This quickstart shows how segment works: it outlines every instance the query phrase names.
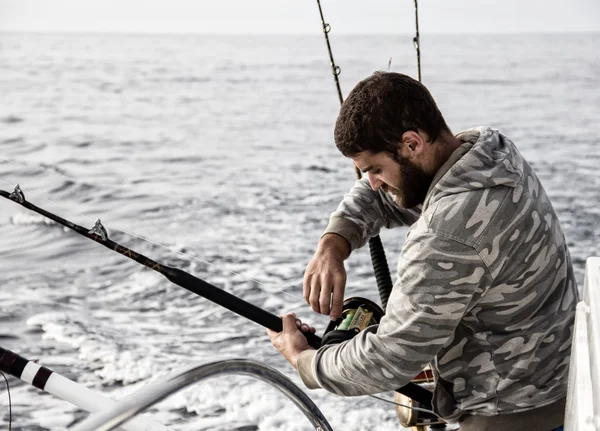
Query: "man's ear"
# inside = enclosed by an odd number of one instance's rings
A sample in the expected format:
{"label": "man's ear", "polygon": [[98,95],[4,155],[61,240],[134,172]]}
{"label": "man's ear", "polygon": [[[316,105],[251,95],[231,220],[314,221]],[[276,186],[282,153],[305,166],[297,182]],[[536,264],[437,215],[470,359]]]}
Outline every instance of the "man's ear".
{"label": "man's ear", "polygon": [[421,136],[417,132],[413,131],[408,131],[403,133],[402,137],[402,141],[400,151],[401,156],[407,158],[411,158],[417,156],[421,154],[424,148],[424,142]]}

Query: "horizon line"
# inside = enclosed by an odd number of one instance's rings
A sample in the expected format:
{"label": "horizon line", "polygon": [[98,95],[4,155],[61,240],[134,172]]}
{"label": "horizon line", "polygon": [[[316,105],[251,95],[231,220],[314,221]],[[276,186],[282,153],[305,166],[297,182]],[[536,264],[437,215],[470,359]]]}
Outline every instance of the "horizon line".
{"label": "horizon line", "polygon": [[[151,31],[139,30],[135,31],[113,30],[60,29],[4,29],[0,28],[0,33],[31,33],[46,34],[50,33],[61,34],[86,34],[109,35],[134,35],[157,36],[180,36],[187,35],[210,36],[317,36],[322,37],[319,31],[314,32],[267,33],[249,32],[245,33],[239,32],[222,33],[210,32],[182,31],[178,32],[174,31]],[[595,34],[600,33],[600,30],[525,30],[521,31],[505,31],[479,32],[475,31],[469,32],[425,32],[421,31],[421,36],[428,35],[472,35],[476,34],[483,35],[556,35]],[[347,32],[339,31],[335,35],[356,36],[367,36],[371,35],[392,36],[414,36],[414,32]]]}

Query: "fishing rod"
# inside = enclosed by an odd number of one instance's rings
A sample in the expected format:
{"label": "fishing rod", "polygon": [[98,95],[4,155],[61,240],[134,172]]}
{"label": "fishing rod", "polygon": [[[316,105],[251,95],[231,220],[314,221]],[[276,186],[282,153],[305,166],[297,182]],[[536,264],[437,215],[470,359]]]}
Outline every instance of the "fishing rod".
{"label": "fishing rod", "polygon": [[331,30],[330,24],[325,22],[320,0],[317,0],[318,7],[322,23],[322,26],[330,59],[332,69],[332,73],[335,81],[340,104],[343,104],[343,98],[340,84],[339,80],[339,76],[341,72],[341,68],[335,64],[329,39],[328,34]]}
{"label": "fishing rod", "polygon": [[416,35],[413,39],[413,43],[416,50],[417,58],[417,67],[418,79],[420,83],[422,81],[421,68],[421,63],[420,40],[419,28],[418,9],[418,0],[414,0],[415,10],[416,31]]}
{"label": "fishing rod", "polygon": [[[176,285],[180,286],[262,326],[277,332],[281,332],[283,328],[281,318],[240,298],[225,291],[180,269],[161,264],[110,239],[99,218],[92,229],[87,229],[41,208],[27,201],[18,184],[12,194],[0,189],[0,195],[17,203],[28,209],[44,216],[80,234],[161,274]],[[321,338],[310,332],[302,332],[311,347],[318,348],[321,344]]]}
{"label": "fishing rod", "polygon": [[[12,194],[0,189],[0,196],[17,203],[26,208],[50,219],[80,234],[161,274],[173,283],[188,290],[262,326],[277,332],[281,332],[283,327],[281,318],[261,308],[223,290],[182,270],[161,264],[120,244],[109,239],[107,232],[99,218],[92,229],[87,229],[39,207],[27,201],[22,190],[17,184]],[[414,383],[411,382],[395,391],[426,405],[430,405],[432,398],[431,392]],[[306,338],[310,346],[316,348],[321,346],[321,338],[310,332],[301,332]]]}
{"label": "fishing rod", "polygon": [[[393,285],[387,260],[381,239],[379,235],[369,238],[369,248],[376,281],[383,309],[385,311],[389,297],[391,293]],[[328,34],[331,30],[330,24],[326,23],[324,17],[321,5],[320,0],[317,0],[318,7],[328,51],[334,78],[340,103],[341,106],[344,101],[339,80],[339,76],[341,72],[341,68],[335,64]],[[360,169],[355,165],[354,166],[357,180],[361,180],[362,176]]]}
{"label": "fishing rod", "polygon": [[[22,381],[68,402],[90,413],[97,413],[117,406],[117,402],[110,399],[45,367],[23,357],[7,349],[0,347],[0,371],[7,373]],[[120,426],[127,431],[170,431],[170,429],[156,422],[141,416],[138,416]]]}

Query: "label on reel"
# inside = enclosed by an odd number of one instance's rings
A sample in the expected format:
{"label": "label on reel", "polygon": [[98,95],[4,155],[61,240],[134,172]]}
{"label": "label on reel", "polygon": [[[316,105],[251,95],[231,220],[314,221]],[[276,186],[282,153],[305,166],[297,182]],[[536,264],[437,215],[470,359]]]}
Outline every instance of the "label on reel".
{"label": "label on reel", "polygon": [[373,312],[367,308],[362,306],[359,306],[355,313],[353,318],[349,326],[348,325],[348,330],[353,330],[359,332],[363,330],[369,326],[371,322],[373,316]]}

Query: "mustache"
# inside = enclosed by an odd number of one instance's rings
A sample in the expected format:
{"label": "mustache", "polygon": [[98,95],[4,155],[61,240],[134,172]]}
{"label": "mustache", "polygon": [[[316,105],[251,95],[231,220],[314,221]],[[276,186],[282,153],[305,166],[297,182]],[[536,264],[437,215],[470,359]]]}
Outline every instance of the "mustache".
{"label": "mustache", "polygon": [[399,194],[400,192],[399,190],[386,184],[383,184],[381,187],[384,192],[389,193],[395,194]]}

